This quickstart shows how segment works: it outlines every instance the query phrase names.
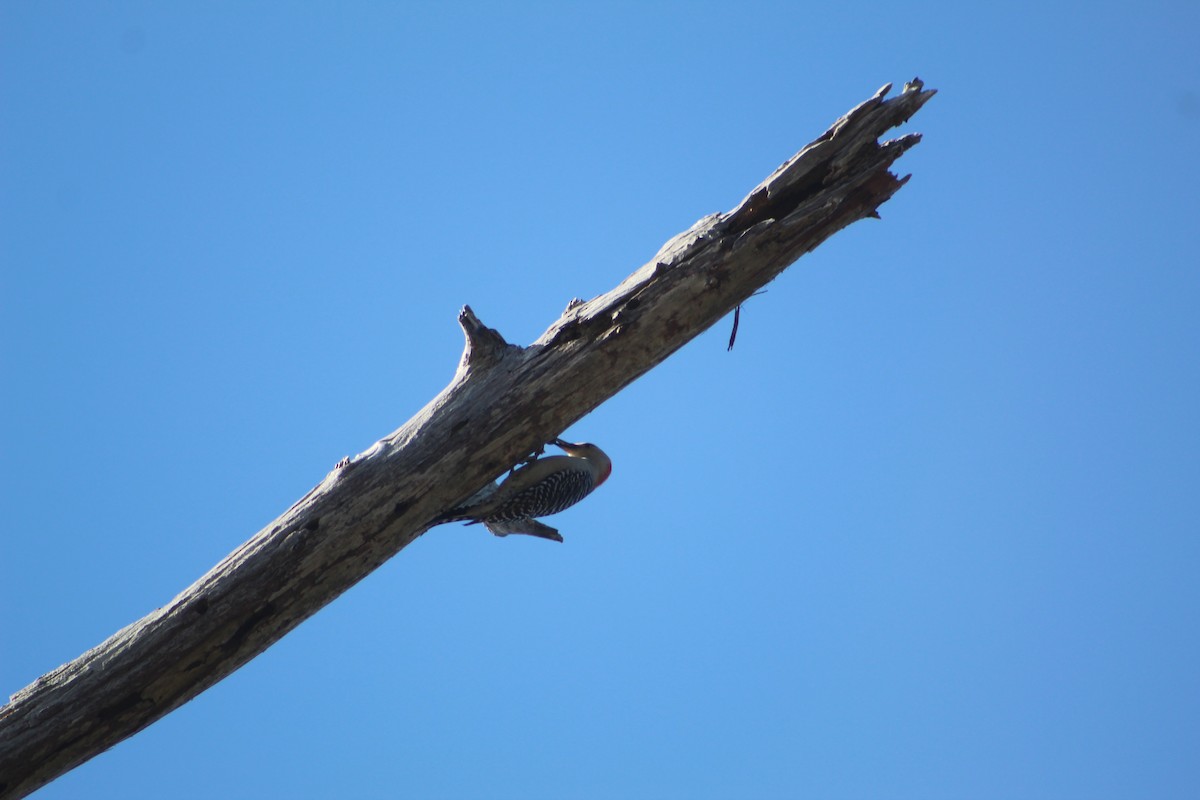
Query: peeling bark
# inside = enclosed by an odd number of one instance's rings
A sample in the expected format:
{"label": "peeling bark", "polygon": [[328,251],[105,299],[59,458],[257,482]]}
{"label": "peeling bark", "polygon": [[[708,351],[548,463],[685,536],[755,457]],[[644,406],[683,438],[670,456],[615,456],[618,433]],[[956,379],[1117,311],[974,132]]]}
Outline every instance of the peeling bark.
{"label": "peeling bark", "polygon": [[465,307],[458,318],[467,338],[463,358],[451,383],[410,421],[360,455],[342,462],[302,499],[167,604],[15,694],[0,710],[0,798],[22,797],[159,719],[236,670],[420,536],[441,512],[460,503],[734,309],[801,256],[850,223],[870,216],[904,184],[888,167],[921,137],[912,133],[880,144],[879,136],[910,118],[934,93],[915,80],[888,100],[889,84],[781,166],[729,213],[709,215],[667,243],[652,260],[603,296],[572,305],[528,348],[509,344]]}

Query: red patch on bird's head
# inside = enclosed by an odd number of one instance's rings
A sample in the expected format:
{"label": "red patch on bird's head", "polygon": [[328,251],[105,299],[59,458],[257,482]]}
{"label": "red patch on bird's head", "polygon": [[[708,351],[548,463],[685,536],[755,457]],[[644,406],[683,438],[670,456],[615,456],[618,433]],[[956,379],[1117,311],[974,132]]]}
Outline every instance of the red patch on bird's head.
{"label": "red patch on bird's head", "polygon": [[600,474],[596,483],[596,488],[603,484],[612,473],[612,467],[610,462]]}

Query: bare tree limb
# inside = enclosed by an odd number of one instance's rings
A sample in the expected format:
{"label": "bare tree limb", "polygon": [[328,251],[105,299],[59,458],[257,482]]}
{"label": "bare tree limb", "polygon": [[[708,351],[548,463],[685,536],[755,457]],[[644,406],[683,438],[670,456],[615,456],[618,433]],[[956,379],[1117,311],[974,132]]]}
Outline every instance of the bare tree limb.
{"label": "bare tree limb", "polygon": [[512,346],[465,307],[458,317],[467,339],[463,359],[451,383],[409,422],[361,454],[342,463],[292,507],[167,604],[20,691],[0,711],[0,798],[21,797],[147,726],[235,671],[422,534],[439,513],[465,499],[719,320],[802,255],[848,224],[870,216],[905,183],[889,172],[890,165],[921,138],[913,133],[880,144],[879,136],[910,118],[934,93],[915,79],[897,97],[885,100],[889,84],[776,170],[729,213],[709,215],[667,243],[653,259],[608,293],[584,303],[575,303],[530,347]]}

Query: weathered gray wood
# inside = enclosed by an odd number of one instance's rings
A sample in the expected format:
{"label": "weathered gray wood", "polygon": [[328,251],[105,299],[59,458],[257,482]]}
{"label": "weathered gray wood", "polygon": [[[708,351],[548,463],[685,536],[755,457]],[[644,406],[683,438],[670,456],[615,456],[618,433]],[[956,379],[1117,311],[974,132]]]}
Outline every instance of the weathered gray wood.
{"label": "weathered gray wood", "polygon": [[881,144],[878,137],[914,114],[933,94],[915,80],[896,97],[885,101],[890,85],[856,108],[772,174],[729,213],[708,216],[666,244],[654,258],[611,291],[586,303],[575,303],[529,348],[510,345],[465,307],[458,319],[468,337],[463,359],[451,384],[405,425],[353,459],[337,466],[318,486],[169,603],[17,693],[0,711],[0,798],[21,797],[157,720],[240,667],[422,534],[436,514],[460,502],[674,352],[839,229],[871,215],[904,184],[888,167],[921,137],[913,133]]}

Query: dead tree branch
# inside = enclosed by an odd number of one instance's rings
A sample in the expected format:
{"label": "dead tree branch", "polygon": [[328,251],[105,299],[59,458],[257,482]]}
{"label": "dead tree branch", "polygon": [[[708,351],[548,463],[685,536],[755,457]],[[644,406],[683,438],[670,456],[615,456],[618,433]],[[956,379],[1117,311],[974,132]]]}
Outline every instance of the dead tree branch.
{"label": "dead tree branch", "polygon": [[467,337],[464,355],[452,382],[410,421],[360,455],[342,463],[292,507],[167,604],[15,694],[0,710],[0,798],[21,797],[147,726],[235,671],[422,534],[438,514],[459,503],[674,352],[841,228],[875,213],[905,182],[889,172],[890,165],[921,138],[916,133],[879,143],[884,132],[907,121],[934,93],[915,80],[887,101],[888,86],[838,120],[829,130],[781,166],[729,213],[709,215],[667,243],[655,257],[605,295],[572,306],[529,347],[512,346],[465,307],[458,317]]}

